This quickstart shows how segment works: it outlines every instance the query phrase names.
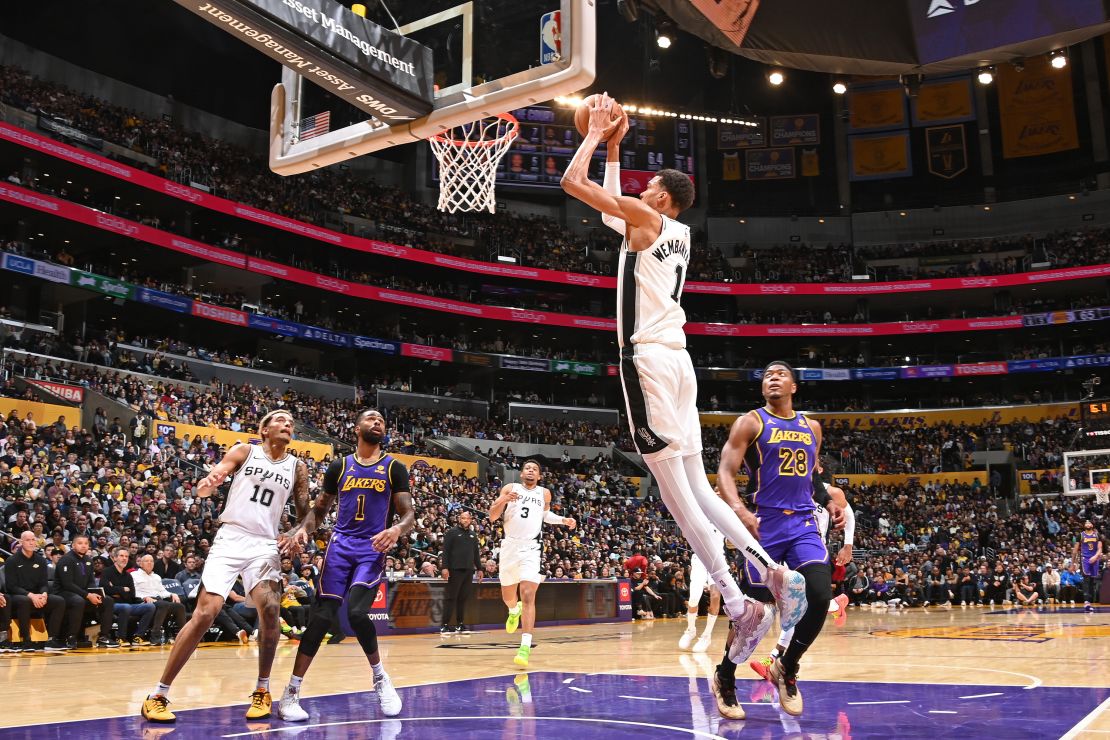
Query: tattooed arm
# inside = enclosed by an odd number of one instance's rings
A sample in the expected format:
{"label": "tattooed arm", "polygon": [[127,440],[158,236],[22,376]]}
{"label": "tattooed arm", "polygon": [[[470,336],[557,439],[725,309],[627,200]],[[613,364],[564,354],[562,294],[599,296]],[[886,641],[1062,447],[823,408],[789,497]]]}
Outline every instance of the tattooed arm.
{"label": "tattooed arm", "polygon": [[299,550],[322,523],[335,502],[338,492],[338,481],[344,467],[344,458],[340,457],[333,461],[324,475],[324,484],[323,489],[310,504],[310,497],[307,467],[303,462],[299,463],[295,479],[293,497],[297,515],[297,523],[284,535],[295,542],[295,547]]}

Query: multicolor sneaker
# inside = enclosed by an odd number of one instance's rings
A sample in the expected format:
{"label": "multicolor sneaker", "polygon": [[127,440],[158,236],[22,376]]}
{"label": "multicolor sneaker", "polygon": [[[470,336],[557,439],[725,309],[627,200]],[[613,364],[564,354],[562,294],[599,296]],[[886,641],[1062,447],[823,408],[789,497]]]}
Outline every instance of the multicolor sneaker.
{"label": "multicolor sneaker", "polygon": [[749,662],[749,667],[764,680],[769,680],[769,669],[774,660],[770,655],[760,660],[753,660]]}
{"label": "multicolor sneaker", "polygon": [[730,622],[730,639],[727,649],[729,658],[733,663],[740,664],[745,663],[755,651],[759,643],[770,630],[773,625],[775,609],[772,604],[765,604],[745,598],[744,611]]}
{"label": "multicolor sneaker", "polygon": [[779,565],[773,565],[768,568],[766,585],[774,597],[780,612],[781,629],[786,632],[796,626],[807,610],[808,604],[805,593],[806,589],[805,579],[802,574]]}
{"label": "multicolor sneaker", "polygon": [[518,650],[514,658],[514,664],[523,668],[528,668],[531,650],[531,646],[521,645]]}

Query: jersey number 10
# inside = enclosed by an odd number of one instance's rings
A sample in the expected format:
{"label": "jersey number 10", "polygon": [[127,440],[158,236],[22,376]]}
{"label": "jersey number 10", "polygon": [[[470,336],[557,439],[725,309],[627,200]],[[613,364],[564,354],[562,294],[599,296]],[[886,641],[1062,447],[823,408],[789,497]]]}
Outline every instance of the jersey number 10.
{"label": "jersey number 10", "polygon": [[272,489],[263,489],[258,485],[256,485],[250,500],[252,502],[258,502],[267,507],[271,506],[272,501],[275,493]]}

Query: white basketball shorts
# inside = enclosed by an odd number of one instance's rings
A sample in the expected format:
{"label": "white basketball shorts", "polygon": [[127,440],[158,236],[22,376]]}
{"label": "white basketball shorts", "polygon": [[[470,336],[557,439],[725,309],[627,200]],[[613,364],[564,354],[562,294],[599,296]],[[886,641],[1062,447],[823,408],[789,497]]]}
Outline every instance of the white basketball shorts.
{"label": "white basketball shorts", "polygon": [[620,371],[631,432],[638,452],[650,461],[697,454],[702,452],[700,421],[697,408],[697,382],[692,362],[686,349],[675,349],[659,344],[638,344],[623,351],[620,363]]}
{"label": "white basketball shorts", "polygon": [[248,533],[226,524],[217,532],[204,565],[201,582],[206,591],[227,598],[238,576],[242,576],[245,592],[248,596],[257,584],[264,581],[275,581],[280,583],[280,558],[276,540]]}
{"label": "white basketball shorts", "polygon": [[539,541],[533,540],[518,540],[506,538],[502,540],[498,558],[498,578],[502,586],[510,586],[524,581],[536,583],[540,583],[545,579],[540,570],[542,547]]}

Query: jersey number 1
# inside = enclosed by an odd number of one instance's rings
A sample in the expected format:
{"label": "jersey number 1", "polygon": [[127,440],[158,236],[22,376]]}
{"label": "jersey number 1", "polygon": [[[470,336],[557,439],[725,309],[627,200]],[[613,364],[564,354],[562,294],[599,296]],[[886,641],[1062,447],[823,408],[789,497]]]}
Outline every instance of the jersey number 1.
{"label": "jersey number 1", "polygon": [[679,265],[675,267],[676,279],[674,290],[671,296],[673,301],[678,302],[680,298],[683,285],[684,273],[684,269],[682,265]]}
{"label": "jersey number 1", "polygon": [[[270,506],[274,497],[274,491],[271,489],[263,489],[258,485],[254,486],[254,491],[250,500],[253,502],[258,502],[265,506]],[[261,499],[260,496],[260,488],[261,490]]]}

